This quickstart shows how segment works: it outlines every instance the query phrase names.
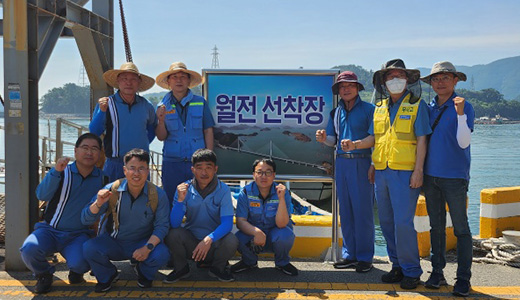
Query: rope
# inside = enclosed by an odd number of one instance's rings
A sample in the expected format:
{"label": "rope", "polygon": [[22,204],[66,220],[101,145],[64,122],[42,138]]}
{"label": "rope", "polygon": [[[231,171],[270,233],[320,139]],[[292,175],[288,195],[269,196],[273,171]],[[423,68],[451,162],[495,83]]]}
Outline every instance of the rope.
{"label": "rope", "polygon": [[127,29],[126,24],[123,7],[122,0],[119,0],[120,11],[122,26],[123,36],[125,49],[126,59],[127,62],[133,62],[131,52],[130,46]]}
{"label": "rope", "polygon": [[474,249],[483,252],[488,253],[483,257],[474,257],[473,261],[478,263],[499,264],[520,268],[520,246],[510,243],[506,242],[503,238],[489,238],[491,239],[478,240],[474,240]]}

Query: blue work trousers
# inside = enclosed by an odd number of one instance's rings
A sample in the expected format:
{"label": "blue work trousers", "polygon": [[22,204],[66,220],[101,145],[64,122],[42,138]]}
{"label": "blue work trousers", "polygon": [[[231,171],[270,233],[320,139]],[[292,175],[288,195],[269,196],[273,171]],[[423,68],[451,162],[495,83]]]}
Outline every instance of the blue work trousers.
{"label": "blue work trousers", "polygon": [[126,177],[125,176],[123,166],[124,168],[124,163],[123,158],[113,158],[107,157],[104,166],[103,170],[105,175],[109,177],[109,182],[113,182],[118,179]]}
{"label": "blue work trousers", "polygon": [[[106,283],[113,276],[117,269],[110,261],[119,261],[131,259],[134,251],[146,245],[148,239],[137,241],[122,241],[114,239],[107,234],[103,234],[84,243],[83,251],[86,259],[90,265],[99,283]],[[159,243],[149,254],[148,258],[145,261],[139,262],[139,269],[147,280],[153,280],[157,271],[166,264],[170,257],[168,249],[163,243]]]}
{"label": "blue work trousers", "polygon": [[374,254],[375,231],[373,211],[374,209],[374,190],[373,186],[368,179],[368,173],[371,163],[371,158],[351,158],[337,157],[336,161],[335,176],[335,180],[343,239],[342,252],[342,257],[346,259],[368,262],[372,262]]}
{"label": "blue work trousers", "polygon": [[446,265],[446,258],[445,254],[446,246],[446,202],[448,205],[449,211],[457,240],[457,279],[470,280],[471,276],[472,254],[472,237],[468,223],[467,208],[466,204],[468,183],[467,179],[460,179],[442,178],[425,175],[424,180],[424,191],[426,198],[426,203],[431,227],[430,234],[432,251],[431,260],[433,271],[434,272],[443,274],[443,270]]}
{"label": "blue work trousers", "polygon": [[386,168],[385,170],[376,170],[375,179],[375,190],[381,228],[387,244],[387,250],[389,258],[392,263],[393,267],[400,267],[404,275],[410,277],[420,277],[422,272],[418,250],[417,233],[414,226],[414,220],[417,202],[420,191],[420,188],[410,189],[410,178],[413,171],[403,171]]}
{"label": "blue work trousers", "polygon": [[162,180],[163,188],[167,195],[169,203],[171,209],[173,199],[178,185],[188,180],[193,178],[193,174],[191,170],[192,163],[189,161],[175,162],[163,161],[162,170]]}
{"label": "blue work trousers", "polygon": [[[289,253],[294,243],[295,235],[291,228],[286,226],[287,227],[281,228],[275,227],[269,230],[262,230],[266,235],[266,243],[263,249],[263,252],[273,252],[275,257],[275,265],[282,267],[290,263],[290,258]],[[235,234],[239,241],[238,251],[241,253],[243,262],[250,266],[257,264],[258,259],[258,255],[253,252],[246,244],[249,242],[253,243],[253,235],[248,235],[239,230]]]}
{"label": "blue work trousers", "polygon": [[45,223],[36,223],[34,231],[26,239],[20,249],[22,259],[28,268],[36,275],[40,275],[47,272],[51,274],[55,272],[55,268],[49,264],[46,257],[58,252],[64,257],[70,270],[80,274],[87,272],[90,268],[88,263],[85,259],[83,253],[83,245],[89,238],[90,230],[70,232],[60,231]]}

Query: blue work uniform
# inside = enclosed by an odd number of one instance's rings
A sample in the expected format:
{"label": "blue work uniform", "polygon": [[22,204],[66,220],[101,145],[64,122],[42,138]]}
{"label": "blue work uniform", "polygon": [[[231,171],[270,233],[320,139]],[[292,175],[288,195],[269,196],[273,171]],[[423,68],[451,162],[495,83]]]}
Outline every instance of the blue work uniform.
{"label": "blue work uniform", "polygon": [[[424,169],[424,182],[423,189],[425,194],[427,209],[431,225],[430,235],[432,250],[431,261],[434,273],[442,273],[446,263],[445,251],[446,247],[446,204],[448,204],[449,211],[457,240],[457,279],[470,280],[471,276],[472,254],[472,235],[469,227],[466,202],[470,173],[470,146],[464,149],[459,146],[457,139],[458,117],[453,100],[458,95],[454,93],[442,106],[437,105],[438,96],[428,105],[430,117],[430,123],[432,127],[436,119],[440,116],[439,120],[430,138]],[[468,128],[473,132],[475,113],[471,103],[465,102],[464,111]]]}
{"label": "blue work uniform", "polygon": [[200,96],[195,95],[189,89],[187,95],[179,101],[174,97],[172,92],[167,93],[157,107],[164,105],[166,110],[165,125],[168,134],[163,146],[162,183],[170,202],[172,202],[177,186],[181,183],[192,178],[191,165],[191,155],[198,149],[205,148],[204,130],[213,127],[215,123],[205,99]]}
{"label": "blue work uniform", "polygon": [[[148,182],[137,198],[133,198],[128,189],[128,184],[125,178],[117,190],[120,194],[117,206],[119,225],[118,229],[114,224],[112,214],[105,223],[100,225],[100,233],[97,237],[86,242],[83,248],[85,255],[99,283],[106,283],[118,269],[109,261],[129,260],[132,256],[134,251],[146,245],[149,238],[153,235],[157,236],[161,241],[149,254],[146,260],[139,263],[139,269],[148,280],[153,280],[158,269],[166,264],[169,258],[169,252],[166,246],[162,242],[168,231],[169,227],[168,219],[169,211],[168,201],[163,190],[157,187],[158,199],[157,209],[154,213],[149,203],[148,196]],[[93,224],[98,218],[106,212],[109,207],[108,202],[102,205],[97,214],[93,214],[90,210],[90,205],[85,207],[81,216],[81,221],[85,224]],[[110,191],[113,182],[104,187]],[[97,195],[92,198],[91,204],[96,201]]]}
{"label": "blue work uniform", "polygon": [[[252,182],[241,189],[237,202],[236,218],[247,218],[247,222],[261,230],[266,236],[266,243],[262,251],[274,252],[275,258],[275,265],[281,267],[290,263],[290,258],[289,253],[294,243],[295,235],[292,229],[292,220],[290,220],[292,210],[291,195],[287,189],[284,197],[286,207],[289,217],[289,221],[287,225],[281,228],[277,227],[276,222],[276,215],[278,210],[279,202],[278,196],[276,190],[277,183],[273,182],[268,196],[264,199],[261,194],[256,183]],[[242,254],[242,259],[247,266],[257,265],[258,255],[248,247],[248,243],[253,243],[253,236],[245,233],[239,230],[235,234],[239,241],[238,251]]]}
{"label": "blue work uniform", "polygon": [[[389,258],[394,268],[401,268],[405,276],[416,278],[421,276],[422,272],[418,250],[417,234],[413,222],[415,214],[418,197],[420,192],[420,188],[410,188],[410,179],[413,171],[401,170],[393,170],[388,167],[383,170],[376,170],[375,177],[375,191],[381,228],[387,244],[387,250]],[[425,136],[431,133],[427,105],[421,99],[419,102],[417,116],[413,126],[414,132],[416,137]],[[404,98],[410,93],[408,91],[395,103],[389,100],[389,109],[390,123],[393,124],[398,111]],[[373,122],[368,132],[374,136]]]}
{"label": "blue work uniform", "polygon": [[108,107],[105,112],[101,111],[97,103],[89,127],[89,131],[99,136],[105,133],[103,141],[106,158],[104,169],[105,174],[109,177],[110,183],[124,176],[123,168],[124,164],[123,159],[125,154],[132,149],[137,148],[142,149],[149,152],[149,145],[155,137],[155,128],[157,125],[157,119],[153,105],[147,99],[135,94],[135,100],[131,106],[122,99],[119,91],[109,97]]}
{"label": "blue work uniform", "polygon": [[79,172],[75,162],[66,167],[64,171],[59,172],[52,168],[37,188],[36,193],[38,199],[47,203],[43,222],[35,223],[34,232],[27,237],[20,249],[22,258],[27,267],[37,275],[55,272],[55,268],[48,263],[46,257],[57,252],[61,253],[71,271],[81,274],[87,272],[90,268],[83,254],[83,243],[88,240],[93,233],[88,227],[81,222],[81,213],[83,209],[104,185],[103,171],[95,167],[87,177],[83,177]]}
{"label": "blue work uniform", "polygon": [[[187,253],[192,253],[198,243],[207,236],[212,239],[212,243],[205,260],[211,262],[211,266],[216,268],[220,271],[224,270],[229,259],[234,256],[239,242],[231,232],[233,225],[233,218],[234,210],[230,190],[226,184],[217,179],[216,188],[203,198],[198,191],[191,180],[186,182],[189,186],[184,201],[178,202],[178,193],[175,193],[170,219],[171,229],[166,239],[166,242],[171,251],[173,264],[175,270],[182,270],[187,264]],[[181,228],[181,224],[184,216],[186,215],[185,226]]]}
{"label": "blue work uniform", "polygon": [[344,101],[340,101],[337,108],[331,111],[326,131],[327,136],[334,136],[337,142],[336,153],[335,182],[337,193],[343,239],[342,250],[342,258],[357,261],[372,262],[374,251],[375,232],[373,212],[374,208],[374,188],[368,179],[368,173],[371,163],[371,149],[358,149],[348,152],[343,151],[340,144],[342,139],[361,140],[369,135],[368,131],[373,119],[374,105],[363,101],[358,96],[350,111],[346,110]]}

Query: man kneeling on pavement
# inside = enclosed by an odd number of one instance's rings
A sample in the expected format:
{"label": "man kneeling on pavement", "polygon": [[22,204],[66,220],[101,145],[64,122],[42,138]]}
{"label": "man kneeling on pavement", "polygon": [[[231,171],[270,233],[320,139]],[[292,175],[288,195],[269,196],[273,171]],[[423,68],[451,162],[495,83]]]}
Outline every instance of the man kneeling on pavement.
{"label": "man kneeling on pavement", "polygon": [[231,267],[231,271],[236,273],[257,267],[258,253],[265,251],[274,252],[276,268],[286,274],[294,276],[298,275],[298,270],[290,262],[289,252],[294,244],[295,236],[292,229],[291,213],[292,207],[290,194],[284,185],[275,183],[276,165],[271,159],[257,159],[253,164],[253,182],[245,186],[240,193],[237,204],[236,223],[239,230],[236,235],[240,243],[238,249],[242,255],[242,259]]}
{"label": "man kneeling on pavement", "polygon": [[81,220],[85,225],[93,224],[100,215],[104,215],[100,225],[100,232],[98,236],[86,242],[83,247],[83,252],[98,282],[95,288],[95,292],[106,292],[111,288],[113,283],[118,280],[119,272],[110,260],[117,261],[133,259],[137,262],[135,269],[138,275],[138,286],[142,288],[151,288],[154,277],[159,268],[165,265],[170,257],[167,247],[161,242],[168,232],[168,216],[169,206],[166,193],[147,180],[149,172],[149,154],[141,149],[133,149],[124,156],[124,171],[125,177],[107,185],[94,196],[90,205],[83,210]]}
{"label": "man kneeling on pavement", "polygon": [[[229,187],[218,179],[216,175],[218,168],[216,164],[217,158],[214,152],[208,149],[198,149],[192,156],[192,165],[191,169],[194,175],[194,179],[178,185],[174,198],[170,219],[171,228],[165,240],[171,252],[174,269],[164,280],[165,283],[173,283],[190,275],[190,270],[188,258],[197,262],[199,266],[210,265],[209,275],[223,282],[235,281],[233,276],[226,267],[230,258],[234,256],[238,246],[238,240],[232,233],[234,211]],[[181,227],[182,219],[186,216],[185,226]]]}
{"label": "man kneeling on pavement", "polygon": [[80,218],[83,208],[89,203],[91,199],[104,184],[103,172],[95,166],[99,159],[102,143],[99,137],[91,133],[87,133],[80,136],[77,141],[74,150],[75,162],[68,164],[70,158],[64,157],[57,160],[55,167],[50,170],[36,189],[36,193],[38,200],[47,202],[42,222],[36,223],[34,232],[27,237],[20,250],[22,259],[26,265],[37,276],[37,281],[34,292],[40,294],[46,293],[51,290],[55,268],[47,262],[46,256],[59,252],[65,257],[70,271],[68,278],[70,284],[77,284],[85,282],[83,276],[90,268],[82,253],[83,243],[88,240],[93,233],[87,226],[81,223]]}

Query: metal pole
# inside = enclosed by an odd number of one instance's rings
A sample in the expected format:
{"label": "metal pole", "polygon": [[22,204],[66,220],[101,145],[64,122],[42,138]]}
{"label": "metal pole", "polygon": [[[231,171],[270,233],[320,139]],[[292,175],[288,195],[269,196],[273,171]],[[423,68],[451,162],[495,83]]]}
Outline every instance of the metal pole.
{"label": "metal pole", "polygon": [[61,157],[63,156],[63,147],[61,131],[62,127],[62,120],[61,118],[57,118],[56,121],[56,153],[55,162]]}
{"label": "metal pole", "polygon": [[35,42],[37,42],[36,11],[28,8],[26,0],[3,0],[4,68],[4,95],[6,95],[5,118],[5,123],[6,191],[6,242],[5,246],[6,270],[18,271],[25,270],[25,265],[20,256],[19,249],[29,232],[34,219],[37,215],[38,204],[35,198],[34,191],[39,181],[38,174],[38,63]]}

